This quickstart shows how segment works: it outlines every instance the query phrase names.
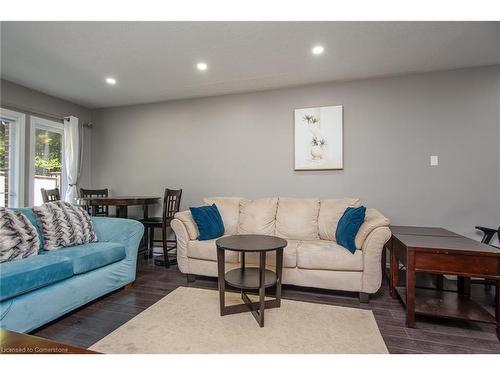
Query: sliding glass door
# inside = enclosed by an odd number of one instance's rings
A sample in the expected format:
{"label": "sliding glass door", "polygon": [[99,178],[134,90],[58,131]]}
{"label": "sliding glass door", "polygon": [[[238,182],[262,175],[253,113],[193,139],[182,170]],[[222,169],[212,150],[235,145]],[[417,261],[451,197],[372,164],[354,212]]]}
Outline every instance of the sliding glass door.
{"label": "sliding glass door", "polygon": [[64,124],[36,117],[31,117],[31,155],[30,178],[31,194],[30,203],[35,206],[43,204],[41,193],[41,189],[59,189],[62,198],[66,188],[66,183],[64,163],[64,130],[63,125]]}
{"label": "sliding glass door", "polygon": [[19,207],[24,206],[24,151],[25,129],[25,115],[11,110],[0,108],[0,207]]}

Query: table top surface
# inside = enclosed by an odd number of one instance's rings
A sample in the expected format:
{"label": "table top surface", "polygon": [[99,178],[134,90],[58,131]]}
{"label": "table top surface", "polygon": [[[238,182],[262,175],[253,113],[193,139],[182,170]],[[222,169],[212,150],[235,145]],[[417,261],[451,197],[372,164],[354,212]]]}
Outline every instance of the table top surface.
{"label": "table top surface", "polygon": [[466,237],[448,236],[435,236],[425,235],[403,234],[394,234],[393,232],[394,237],[407,247],[429,250],[431,249],[436,250],[470,252],[474,252],[479,255],[480,253],[489,255],[498,256],[500,257],[500,249],[482,243]]}
{"label": "table top surface", "polygon": [[250,234],[248,235],[235,235],[219,238],[216,242],[217,246],[222,249],[249,252],[256,252],[269,251],[281,249],[287,246],[287,241],[279,237],[263,235],[256,235]]}
{"label": "table top surface", "polygon": [[80,197],[76,198],[78,203],[98,203],[104,205],[130,205],[153,204],[158,203],[161,197],[155,196],[110,196],[108,197]]}
{"label": "table top surface", "polygon": [[98,353],[90,350],[65,344],[39,337],[27,334],[15,332],[0,328],[0,353],[3,354],[98,354]]}
{"label": "table top surface", "polygon": [[393,234],[407,234],[429,236],[434,236],[457,237],[463,237],[461,235],[446,229],[439,227],[430,227],[408,226],[402,226],[390,225],[390,229]]}

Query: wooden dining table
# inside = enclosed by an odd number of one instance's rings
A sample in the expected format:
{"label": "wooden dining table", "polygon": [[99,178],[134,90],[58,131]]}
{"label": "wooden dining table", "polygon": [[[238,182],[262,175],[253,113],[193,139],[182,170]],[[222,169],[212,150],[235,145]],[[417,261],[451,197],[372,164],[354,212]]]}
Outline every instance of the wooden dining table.
{"label": "wooden dining table", "polygon": [[128,218],[128,207],[133,206],[143,206],[143,214],[144,218],[148,218],[149,205],[159,204],[161,197],[155,196],[110,196],[108,197],[80,197],[76,199],[77,203],[81,205],[90,206],[91,208],[92,216],[94,216],[97,206],[116,206],[116,217],[123,218]]}

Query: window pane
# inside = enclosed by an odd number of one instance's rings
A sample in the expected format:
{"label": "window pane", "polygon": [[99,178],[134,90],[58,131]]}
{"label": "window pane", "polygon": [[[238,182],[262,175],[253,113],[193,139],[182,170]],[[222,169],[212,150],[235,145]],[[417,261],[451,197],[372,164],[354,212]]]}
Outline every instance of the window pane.
{"label": "window pane", "polygon": [[61,190],[62,156],[62,135],[58,132],[37,128],[35,134],[35,175],[34,188],[35,196],[34,205],[40,205],[43,203],[41,195],[41,188],[50,189],[58,188],[60,192]]}
{"label": "window pane", "polygon": [[1,119],[0,126],[0,207],[9,207],[9,174],[10,170],[9,155],[9,148],[10,144],[9,137],[9,133],[11,126],[9,122]]}

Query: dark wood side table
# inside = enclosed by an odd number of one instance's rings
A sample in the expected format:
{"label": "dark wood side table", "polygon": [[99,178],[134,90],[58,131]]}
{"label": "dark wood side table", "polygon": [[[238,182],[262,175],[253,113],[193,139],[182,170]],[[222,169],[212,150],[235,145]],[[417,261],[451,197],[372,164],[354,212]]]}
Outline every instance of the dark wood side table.
{"label": "dark wood side table", "polygon": [[[216,241],[217,249],[218,275],[218,285],[220,301],[220,310],[221,316],[250,311],[262,328],[264,325],[264,313],[265,309],[280,307],[281,301],[282,267],[283,269],[283,250],[287,245],[287,241],[279,237],[260,235],[236,235],[221,238]],[[226,282],[231,286],[235,287],[241,290],[241,297],[244,303],[242,304],[227,306],[225,304],[225,286]],[[225,272],[225,250],[237,251],[241,253],[241,267],[227,272]],[[259,267],[246,267],[245,262],[245,255],[247,252],[254,253],[259,253]],[[266,256],[268,251],[276,251],[276,272],[266,269]],[[274,299],[265,301],[265,289],[276,284],[276,294]],[[252,302],[244,290],[259,290],[259,302]]]}
{"label": "dark wood side table", "polygon": [[[444,228],[440,227],[430,227],[412,226],[408,226],[390,225],[389,227],[393,235],[403,234],[420,235],[424,236],[455,237],[464,237],[461,235]],[[382,255],[382,276],[386,275],[390,281],[390,270],[388,273],[386,267],[387,262],[386,253],[386,248],[390,250],[390,248],[392,245],[392,237],[387,243]],[[436,275],[436,284],[438,285],[438,289],[443,289],[444,275]]]}
{"label": "dark wood side table", "polygon": [[[390,290],[393,298],[400,298],[405,305],[407,314],[407,327],[415,327],[415,315],[438,316],[452,319],[467,320],[495,324],[498,338],[500,339],[500,249],[492,247],[462,236],[450,236],[403,234],[393,233],[390,249],[391,257],[391,267]],[[496,281],[495,315],[490,314],[484,307],[470,299],[470,277],[477,277]],[[416,272],[421,272],[442,275],[458,275],[458,293],[449,291],[416,288],[415,282]],[[400,261],[406,268],[406,286],[399,286],[399,267]]]}
{"label": "dark wood side table", "polygon": [[99,354],[99,353],[86,349],[65,344],[39,337],[27,334],[15,332],[0,328],[0,354]]}

